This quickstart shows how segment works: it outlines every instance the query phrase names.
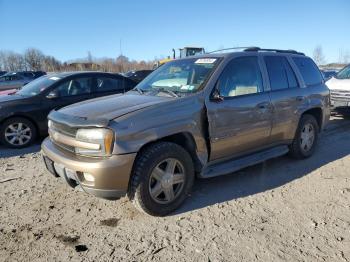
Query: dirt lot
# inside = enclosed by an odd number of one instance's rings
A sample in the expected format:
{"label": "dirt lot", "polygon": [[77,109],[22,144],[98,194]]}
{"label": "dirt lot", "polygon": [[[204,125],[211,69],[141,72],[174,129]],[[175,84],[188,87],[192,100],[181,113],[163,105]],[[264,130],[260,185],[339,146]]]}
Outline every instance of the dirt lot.
{"label": "dirt lot", "polygon": [[[302,161],[296,161],[286,157],[275,159],[228,176],[197,181],[191,196],[177,213],[164,218],[155,218],[138,213],[125,198],[115,202],[98,199],[71,189],[61,181],[53,177],[46,172],[41,159],[38,145],[22,151],[11,150],[0,148],[0,261],[150,261],[277,261],[281,260],[298,261],[350,261],[350,121],[334,116],[330,125],[321,138],[317,152],[312,158]],[[11,178],[15,180],[5,181]]]}

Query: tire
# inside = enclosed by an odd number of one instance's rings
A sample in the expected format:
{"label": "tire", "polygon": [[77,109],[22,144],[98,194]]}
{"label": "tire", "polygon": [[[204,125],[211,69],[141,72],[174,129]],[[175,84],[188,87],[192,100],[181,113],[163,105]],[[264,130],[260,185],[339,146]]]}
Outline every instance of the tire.
{"label": "tire", "polygon": [[168,142],[159,142],[149,146],[141,151],[135,162],[129,188],[128,196],[138,210],[153,216],[165,216],[179,207],[187,197],[192,187],[194,180],[194,167],[191,156],[184,148],[176,144]]}
{"label": "tire", "polygon": [[[317,143],[319,131],[319,127],[315,117],[311,115],[306,114],[301,117],[293,142],[290,146],[290,155],[297,159],[304,159],[310,157],[314,153]],[[313,133],[313,138],[311,143],[311,138],[311,132]],[[304,140],[303,137],[307,137]],[[307,136],[307,132],[309,135]]]}
{"label": "tire", "polygon": [[15,148],[23,148],[29,146],[36,139],[37,133],[36,127],[34,125],[31,121],[25,118],[19,117],[14,117],[7,120],[1,124],[0,131],[0,142],[8,147]]}

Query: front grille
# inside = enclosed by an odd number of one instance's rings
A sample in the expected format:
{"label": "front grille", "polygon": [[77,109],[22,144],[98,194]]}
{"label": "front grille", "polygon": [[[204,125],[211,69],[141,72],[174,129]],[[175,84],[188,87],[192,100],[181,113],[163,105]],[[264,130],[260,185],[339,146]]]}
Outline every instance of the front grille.
{"label": "front grille", "polygon": [[344,90],[331,90],[331,100],[338,101],[342,101],[346,102],[350,101],[350,91]]}
{"label": "front grille", "polygon": [[75,137],[76,136],[77,128],[73,128],[68,126],[64,124],[59,123],[51,120],[51,126],[50,128],[57,132],[58,132],[71,137]]}
{"label": "front grille", "polygon": [[55,140],[51,134],[52,131],[58,133],[60,133],[67,136],[75,138],[77,130],[77,128],[73,128],[61,123],[56,122],[51,120],[51,124],[49,129],[49,133],[51,141],[56,145],[61,148],[70,152],[75,152],[75,148],[71,146],[61,143]]}

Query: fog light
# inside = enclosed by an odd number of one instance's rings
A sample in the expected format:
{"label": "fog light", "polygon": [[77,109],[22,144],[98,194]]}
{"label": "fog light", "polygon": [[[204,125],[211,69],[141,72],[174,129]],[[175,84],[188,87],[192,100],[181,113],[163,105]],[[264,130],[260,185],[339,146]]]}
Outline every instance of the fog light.
{"label": "fog light", "polygon": [[89,182],[94,182],[95,180],[94,176],[91,174],[87,173],[83,173],[84,177],[85,180]]}

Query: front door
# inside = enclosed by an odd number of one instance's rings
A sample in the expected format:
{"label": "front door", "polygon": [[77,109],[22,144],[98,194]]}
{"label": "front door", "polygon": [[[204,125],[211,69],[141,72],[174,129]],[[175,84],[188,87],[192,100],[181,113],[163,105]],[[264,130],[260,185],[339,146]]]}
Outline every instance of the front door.
{"label": "front door", "polygon": [[44,130],[47,128],[47,116],[51,110],[55,109],[59,109],[66,106],[93,98],[92,90],[93,88],[93,77],[76,77],[67,80],[61,83],[50,91],[46,96],[42,98],[43,100],[42,114],[42,118],[39,122],[40,127]]}
{"label": "front door", "polygon": [[269,94],[264,91],[262,76],[257,56],[235,58],[229,62],[218,80],[216,87],[222,97],[221,101],[210,101],[207,106],[208,110],[209,130],[211,145],[211,151],[210,160],[214,160],[226,158],[232,158],[261,148],[268,143],[271,130],[271,111],[272,109]]}

